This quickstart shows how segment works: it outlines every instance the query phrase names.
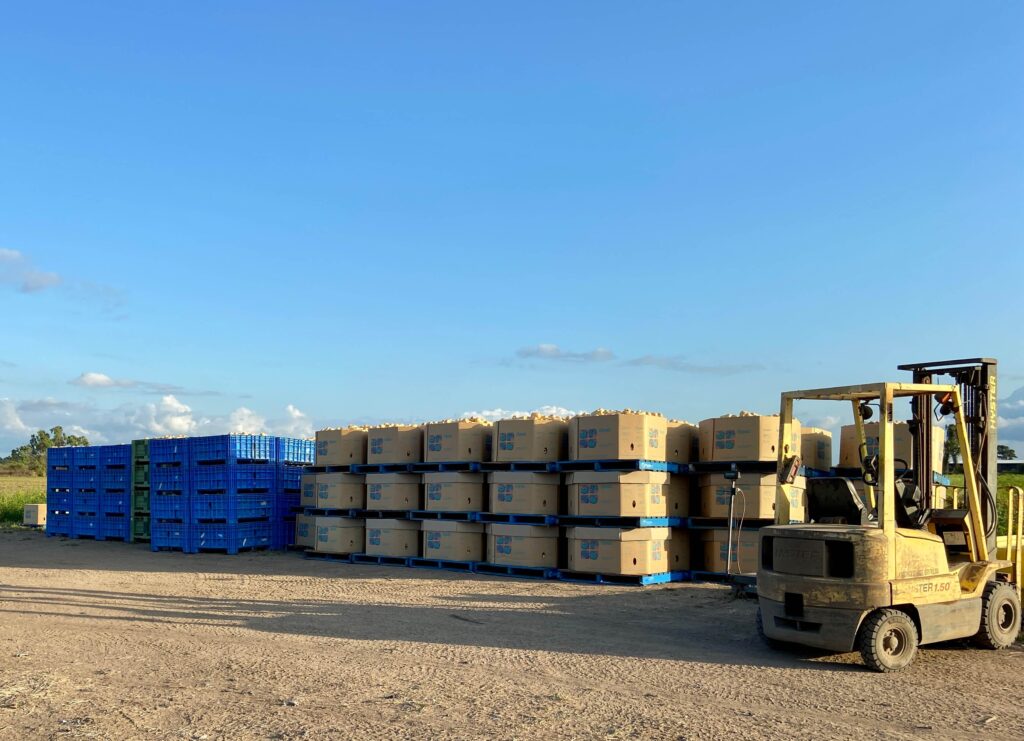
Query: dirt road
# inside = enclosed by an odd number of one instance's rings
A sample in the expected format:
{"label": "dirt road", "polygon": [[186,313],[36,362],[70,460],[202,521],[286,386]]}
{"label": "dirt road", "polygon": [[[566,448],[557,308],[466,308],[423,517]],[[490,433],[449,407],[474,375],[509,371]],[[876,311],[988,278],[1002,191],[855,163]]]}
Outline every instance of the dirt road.
{"label": "dirt road", "polygon": [[911,672],[889,677],[866,672],[855,655],[777,654],[761,646],[753,632],[754,604],[733,599],[720,587],[685,585],[649,589],[609,588],[308,561],[295,554],[266,553],[235,556],[152,553],[141,546],[55,539],[19,530],[0,534],[0,738],[174,738],[178,739],[463,738],[752,738],[768,736],[841,738],[1024,737],[1024,704],[1019,701],[1024,651],[986,652],[946,646],[924,650]]}

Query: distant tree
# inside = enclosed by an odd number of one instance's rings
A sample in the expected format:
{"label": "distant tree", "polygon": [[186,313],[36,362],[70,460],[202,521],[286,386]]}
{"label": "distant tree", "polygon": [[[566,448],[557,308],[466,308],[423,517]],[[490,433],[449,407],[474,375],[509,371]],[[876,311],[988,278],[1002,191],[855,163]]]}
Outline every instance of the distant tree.
{"label": "distant tree", "polygon": [[45,472],[47,451],[51,447],[74,446],[88,446],[90,441],[84,436],[66,434],[61,426],[55,426],[48,431],[40,430],[31,435],[28,443],[12,450],[10,455],[0,461],[6,467],[11,469],[29,471],[41,474]]}
{"label": "distant tree", "polygon": [[1006,445],[999,444],[1001,445],[997,445],[997,458],[1001,460],[1013,460],[1017,458],[1017,454],[1015,450]]}
{"label": "distant tree", "polygon": [[944,460],[946,464],[945,469],[947,473],[951,472],[957,463],[960,456],[960,445],[956,430],[956,424],[946,426],[946,431],[944,445]]}

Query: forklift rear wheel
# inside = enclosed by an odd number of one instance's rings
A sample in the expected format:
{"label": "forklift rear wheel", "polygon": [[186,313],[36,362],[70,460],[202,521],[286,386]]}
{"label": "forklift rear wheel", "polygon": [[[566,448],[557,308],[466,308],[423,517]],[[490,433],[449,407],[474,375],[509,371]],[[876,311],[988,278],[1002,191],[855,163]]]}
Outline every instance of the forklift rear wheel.
{"label": "forklift rear wheel", "polygon": [[975,643],[981,647],[998,650],[1013,645],[1020,631],[1021,625],[1021,611],[1020,602],[1015,589],[1007,583],[991,582],[986,586],[982,600],[982,616],[979,630],[974,639]]}
{"label": "forklift rear wheel", "polygon": [[916,656],[919,641],[917,628],[910,616],[898,609],[882,608],[871,613],[865,620],[860,632],[858,644],[865,665],[877,672],[895,672],[903,670],[912,663]]}

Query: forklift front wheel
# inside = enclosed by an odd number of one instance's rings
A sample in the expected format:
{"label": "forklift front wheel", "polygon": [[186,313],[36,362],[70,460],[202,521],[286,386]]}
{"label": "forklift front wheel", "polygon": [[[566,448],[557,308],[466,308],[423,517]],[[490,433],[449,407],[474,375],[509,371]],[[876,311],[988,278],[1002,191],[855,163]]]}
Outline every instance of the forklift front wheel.
{"label": "forklift front wheel", "polygon": [[982,615],[979,630],[973,639],[977,645],[990,649],[1003,649],[1013,645],[1020,631],[1021,625],[1021,609],[1016,590],[1008,584],[999,582],[990,582],[985,589],[982,600]]}
{"label": "forklift front wheel", "polygon": [[867,617],[862,625],[858,642],[861,655],[866,666],[875,671],[882,672],[895,672],[903,670],[913,662],[916,656],[919,640],[917,628],[910,616],[899,610],[888,608],[882,608],[873,612]]}

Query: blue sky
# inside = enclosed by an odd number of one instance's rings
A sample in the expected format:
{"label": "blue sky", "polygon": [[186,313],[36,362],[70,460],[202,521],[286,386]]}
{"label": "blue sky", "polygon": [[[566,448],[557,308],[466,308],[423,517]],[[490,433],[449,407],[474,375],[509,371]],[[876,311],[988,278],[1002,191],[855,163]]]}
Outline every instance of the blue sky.
{"label": "blue sky", "polygon": [[[0,309],[7,320],[0,356],[0,451],[19,443],[30,429],[62,422],[109,442],[141,435],[246,428],[295,433],[351,421],[436,419],[485,410],[644,408],[693,421],[742,409],[773,413],[783,389],[897,378],[897,363],[983,354],[1001,359],[1004,399],[1024,384],[1020,283],[1024,229],[1024,5],[1016,3],[585,3],[36,3],[5,7],[0,32]],[[1024,440],[1024,392],[1005,403],[1005,439]]]}

